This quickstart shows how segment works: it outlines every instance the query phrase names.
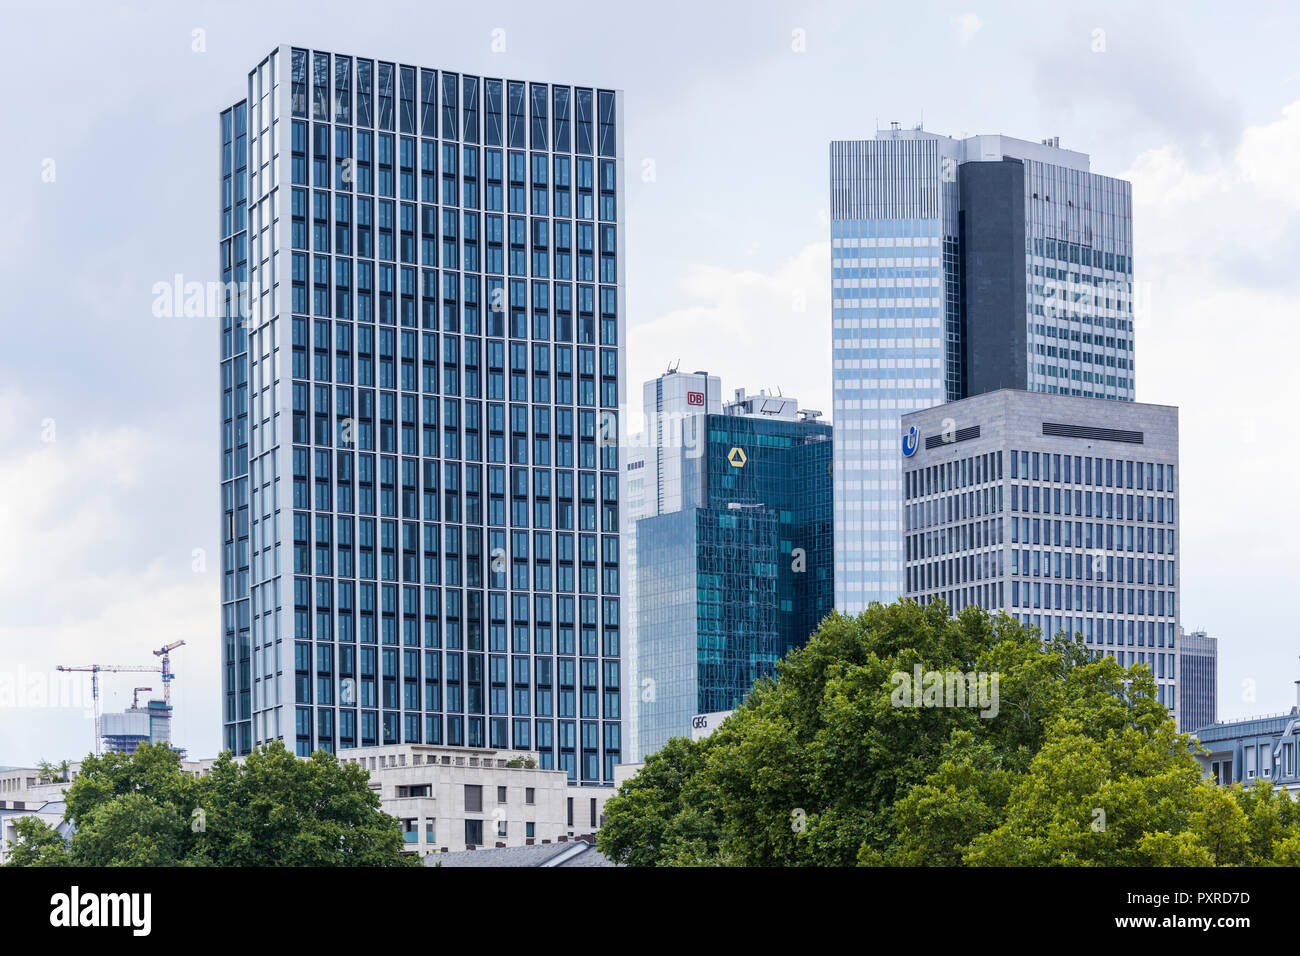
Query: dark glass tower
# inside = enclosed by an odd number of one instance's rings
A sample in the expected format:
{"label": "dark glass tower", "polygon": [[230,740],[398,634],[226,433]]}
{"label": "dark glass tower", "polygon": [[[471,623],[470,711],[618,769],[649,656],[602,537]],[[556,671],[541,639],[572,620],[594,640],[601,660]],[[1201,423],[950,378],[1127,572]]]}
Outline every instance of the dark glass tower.
{"label": "dark glass tower", "polygon": [[703,415],[705,441],[680,458],[681,499],[691,505],[637,521],[638,628],[640,756],[656,751],[672,736],[689,735],[692,716],[737,707],[757,679],[774,675],[777,660],[805,641],[834,603],[831,489],[831,426],[816,420],[815,413],[798,413],[793,399],[738,394],[737,402],[726,406],[723,414]]}

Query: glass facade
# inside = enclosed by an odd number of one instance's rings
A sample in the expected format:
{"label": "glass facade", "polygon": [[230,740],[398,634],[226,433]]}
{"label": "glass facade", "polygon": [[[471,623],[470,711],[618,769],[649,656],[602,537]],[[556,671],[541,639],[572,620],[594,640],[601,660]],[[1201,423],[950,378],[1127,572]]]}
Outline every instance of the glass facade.
{"label": "glass facade", "polygon": [[[903,593],[902,532],[898,524],[900,486],[898,447],[900,415],[1001,387],[1133,401],[1131,204],[1129,183],[1088,172],[1086,156],[1002,136],[958,139],[897,127],[868,141],[833,142],[830,149],[833,385],[835,430],[836,607],[853,612],[873,601],[890,602]],[[1004,282],[1007,273],[1022,270],[1025,281]]]}
{"label": "glass facade", "polygon": [[779,420],[744,414],[706,415],[706,441],[698,460],[703,466],[683,472],[697,487],[683,490],[683,497],[702,504],[638,521],[638,653],[640,678],[649,682],[639,704],[641,756],[657,751],[671,736],[688,736],[693,715],[733,709],[746,697],[755,680],[775,674],[776,662],[793,648],[801,646],[832,607],[834,594],[831,495],[831,426],[813,421]]}
{"label": "glass facade", "polygon": [[478,77],[316,51],[280,48],[249,75],[248,98],[222,114],[222,262],[225,281],[250,283],[247,310],[231,295],[223,330],[224,745],[240,754],[269,739],[292,740],[296,752],[401,743],[527,749],[577,782],[609,783],[623,750],[620,697],[619,459],[617,415],[624,397],[621,95],[613,91]]}

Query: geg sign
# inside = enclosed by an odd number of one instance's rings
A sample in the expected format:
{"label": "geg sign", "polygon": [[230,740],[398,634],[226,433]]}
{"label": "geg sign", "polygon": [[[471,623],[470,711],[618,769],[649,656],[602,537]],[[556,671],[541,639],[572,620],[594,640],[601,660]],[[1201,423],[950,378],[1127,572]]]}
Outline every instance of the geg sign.
{"label": "geg sign", "polygon": [[697,741],[709,736],[734,711],[726,711],[695,715],[691,721],[691,740]]}

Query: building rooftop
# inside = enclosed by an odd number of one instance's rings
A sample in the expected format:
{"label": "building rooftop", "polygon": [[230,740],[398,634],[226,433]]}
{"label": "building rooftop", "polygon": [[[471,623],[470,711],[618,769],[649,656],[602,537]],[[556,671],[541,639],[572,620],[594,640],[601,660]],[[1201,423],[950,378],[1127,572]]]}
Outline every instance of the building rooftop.
{"label": "building rooftop", "polygon": [[585,840],[571,842],[429,854],[424,859],[425,866],[460,867],[566,867],[617,866]]}

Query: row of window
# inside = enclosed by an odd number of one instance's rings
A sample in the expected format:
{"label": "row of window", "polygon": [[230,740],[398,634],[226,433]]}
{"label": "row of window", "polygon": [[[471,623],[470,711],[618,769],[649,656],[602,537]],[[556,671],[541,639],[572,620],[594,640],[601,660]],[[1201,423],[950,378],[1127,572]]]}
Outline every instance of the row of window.
{"label": "row of window", "polygon": [[440,138],[488,145],[538,149],[615,156],[616,100],[612,91],[483,78],[345,56],[331,54],[318,51],[310,54],[304,49],[291,49],[291,110],[294,115],[321,120]]}

